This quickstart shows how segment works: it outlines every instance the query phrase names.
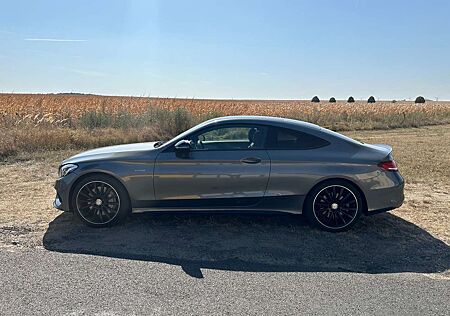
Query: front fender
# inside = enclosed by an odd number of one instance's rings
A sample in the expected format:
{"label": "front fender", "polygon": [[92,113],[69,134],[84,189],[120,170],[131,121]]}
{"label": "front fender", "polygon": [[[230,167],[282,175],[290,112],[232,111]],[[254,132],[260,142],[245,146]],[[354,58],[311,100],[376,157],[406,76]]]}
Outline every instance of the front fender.
{"label": "front fender", "polygon": [[125,188],[128,192],[130,199],[133,205],[136,201],[145,200],[154,200],[153,174],[154,170],[154,160],[150,161],[113,161],[91,162],[80,164],[78,169],[75,171],[76,177],[72,184],[76,182],[83,177],[95,173],[101,173],[112,177],[119,181]]}

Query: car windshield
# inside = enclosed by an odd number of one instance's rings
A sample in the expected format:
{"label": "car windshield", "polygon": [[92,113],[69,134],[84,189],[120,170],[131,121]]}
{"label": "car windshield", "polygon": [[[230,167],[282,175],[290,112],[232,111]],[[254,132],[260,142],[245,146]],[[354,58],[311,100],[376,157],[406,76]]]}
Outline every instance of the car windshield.
{"label": "car windshield", "polygon": [[166,142],[164,143],[166,144],[171,143],[169,144],[173,144],[178,141],[184,139],[189,135],[200,129],[209,124],[211,124],[216,120],[209,120],[211,121],[206,121],[190,128],[178,135]]}

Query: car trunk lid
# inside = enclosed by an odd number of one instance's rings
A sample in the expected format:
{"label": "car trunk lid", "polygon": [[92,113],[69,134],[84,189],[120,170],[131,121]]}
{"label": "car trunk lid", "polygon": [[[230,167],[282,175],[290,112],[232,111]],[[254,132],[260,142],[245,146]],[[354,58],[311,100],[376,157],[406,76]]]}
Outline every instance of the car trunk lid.
{"label": "car trunk lid", "polygon": [[360,146],[362,146],[361,150],[359,150],[357,154],[358,158],[360,158],[376,162],[380,162],[385,161],[392,160],[392,147],[388,145],[384,144],[365,144],[365,143]]}

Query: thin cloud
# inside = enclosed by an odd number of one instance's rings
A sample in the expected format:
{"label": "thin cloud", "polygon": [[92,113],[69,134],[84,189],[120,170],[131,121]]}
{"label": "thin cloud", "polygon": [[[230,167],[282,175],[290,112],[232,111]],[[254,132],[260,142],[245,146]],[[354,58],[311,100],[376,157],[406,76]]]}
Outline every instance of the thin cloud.
{"label": "thin cloud", "polygon": [[69,39],[51,38],[26,38],[25,41],[32,41],[49,42],[87,42],[87,40],[85,39]]}
{"label": "thin cloud", "polygon": [[86,76],[95,77],[102,77],[109,76],[109,74],[101,72],[89,70],[81,69],[63,68],[61,69],[74,73]]}

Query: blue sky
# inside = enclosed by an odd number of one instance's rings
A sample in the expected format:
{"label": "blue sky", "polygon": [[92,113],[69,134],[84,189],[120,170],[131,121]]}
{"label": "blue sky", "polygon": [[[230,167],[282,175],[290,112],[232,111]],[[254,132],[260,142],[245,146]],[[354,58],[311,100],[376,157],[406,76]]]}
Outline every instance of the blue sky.
{"label": "blue sky", "polygon": [[77,92],[120,95],[145,95],[169,97],[279,99],[310,99],[314,94],[324,99],[331,97],[346,98],[350,95],[366,99],[370,94],[382,99],[396,99],[413,98],[419,94],[429,98],[450,99],[450,1],[366,1],[360,0],[324,1],[245,0],[213,1],[180,0],[140,1],[28,1],[3,1],[0,5],[0,92]]}

